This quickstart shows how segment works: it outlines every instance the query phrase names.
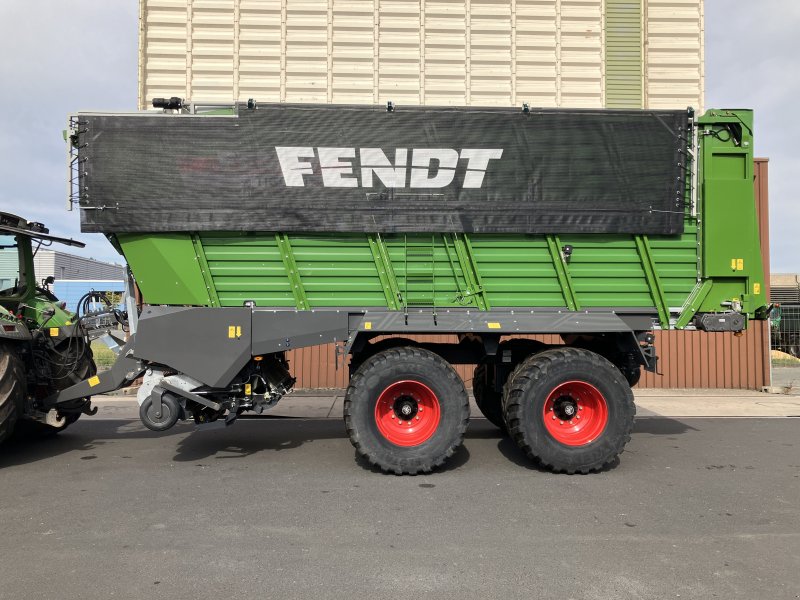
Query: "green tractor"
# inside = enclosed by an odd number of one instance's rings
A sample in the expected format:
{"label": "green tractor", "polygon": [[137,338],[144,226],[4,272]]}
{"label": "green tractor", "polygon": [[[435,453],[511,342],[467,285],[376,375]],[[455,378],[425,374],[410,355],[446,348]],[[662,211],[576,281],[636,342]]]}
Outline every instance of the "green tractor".
{"label": "green tractor", "polygon": [[65,303],[59,302],[49,289],[53,277],[37,282],[34,270],[34,256],[40,247],[58,243],[83,248],[83,243],[50,235],[45,226],[5,213],[0,213],[0,442],[6,440],[16,428],[19,435],[56,433],[75,422],[82,413],[92,414],[90,398],[80,398],[51,409],[45,409],[41,401],[57,391],[96,375],[86,318],[65,310]]}

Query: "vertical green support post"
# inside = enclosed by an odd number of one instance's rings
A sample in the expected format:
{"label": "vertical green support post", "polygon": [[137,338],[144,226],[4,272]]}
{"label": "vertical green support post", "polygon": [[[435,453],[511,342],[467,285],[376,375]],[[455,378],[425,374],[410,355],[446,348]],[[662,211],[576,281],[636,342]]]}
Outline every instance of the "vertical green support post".
{"label": "vertical green support post", "polygon": [[478,309],[486,311],[490,309],[490,305],[481,280],[480,275],[471,245],[468,236],[463,233],[461,238],[458,234],[453,234],[454,244],[459,261],[470,293],[475,299]]}
{"label": "vertical green support post", "polygon": [[663,290],[652,255],[647,236],[637,235],[634,238],[651,295],[658,312],[660,324],[662,329],[669,329],[669,311]]}
{"label": "vertical green support post", "polygon": [[204,251],[201,240],[198,234],[192,234],[191,238],[194,250],[208,294],[210,306],[220,306],[220,302],[218,296]]}
{"label": "vertical green support post", "polygon": [[276,234],[275,236],[278,247],[291,287],[294,296],[296,307],[301,310],[307,310],[310,308],[298,270],[288,236],[285,234]]}
{"label": "vertical green support post", "polygon": [[580,304],[575,293],[571,278],[567,269],[565,261],[562,255],[560,239],[554,235],[546,235],[545,237],[554,267],[567,307],[571,310],[580,310]]}
{"label": "vertical green support post", "polygon": [[386,247],[380,235],[380,234],[367,234],[368,241],[387,303],[387,307],[391,310],[399,310],[402,306],[402,297]]}
{"label": "vertical green support post", "polygon": [[[468,277],[468,265],[465,265],[457,251],[456,244],[457,234],[453,233],[448,234],[444,233],[441,235],[444,246],[445,252],[449,261],[458,293],[455,300],[461,305],[473,304],[478,307],[480,298],[476,295],[476,291],[470,285]],[[452,257],[455,252],[455,259]]]}

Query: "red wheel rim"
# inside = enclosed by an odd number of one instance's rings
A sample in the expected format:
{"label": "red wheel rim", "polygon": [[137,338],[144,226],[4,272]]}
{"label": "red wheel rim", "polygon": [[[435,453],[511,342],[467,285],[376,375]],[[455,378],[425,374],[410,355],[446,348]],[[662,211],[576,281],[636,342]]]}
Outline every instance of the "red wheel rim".
{"label": "red wheel rim", "polygon": [[375,418],[378,429],[385,439],[397,446],[410,447],[422,444],[432,436],[438,427],[440,420],[440,405],[436,394],[427,386],[419,381],[403,380],[389,385],[380,395],[375,406]]}
{"label": "red wheel rim", "polygon": [[595,386],[583,381],[569,381],[559,385],[552,390],[544,404],[543,415],[545,426],[549,434],[559,443],[570,446],[583,446],[593,442],[602,434],[608,422],[608,407],[604,396]]}

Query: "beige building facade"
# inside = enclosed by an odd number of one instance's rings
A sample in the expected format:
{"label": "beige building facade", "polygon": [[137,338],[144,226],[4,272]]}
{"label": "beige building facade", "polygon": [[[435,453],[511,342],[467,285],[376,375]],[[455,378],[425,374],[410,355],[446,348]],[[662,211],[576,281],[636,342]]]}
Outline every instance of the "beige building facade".
{"label": "beige building facade", "polygon": [[403,104],[492,106],[591,107],[703,108],[703,0],[140,0],[139,108],[147,108],[153,97],[177,96],[194,102],[256,99],[260,102]]}

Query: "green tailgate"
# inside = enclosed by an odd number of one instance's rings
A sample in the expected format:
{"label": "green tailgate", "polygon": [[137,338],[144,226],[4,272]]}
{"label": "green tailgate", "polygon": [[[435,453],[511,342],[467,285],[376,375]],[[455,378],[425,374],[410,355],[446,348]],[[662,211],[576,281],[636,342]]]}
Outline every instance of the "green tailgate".
{"label": "green tailgate", "polygon": [[148,303],[174,305],[239,306],[250,300],[258,306],[306,309],[329,307],[379,307],[402,311],[412,307],[471,307],[475,309],[561,307],[576,310],[591,308],[643,308],[656,311],[662,326],[684,327],[696,312],[723,312],[740,303],[743,311],[751,317],[766,304],[753,189],[752,115],[750,111],[710,111],[701,119],[699,159],[696,166],[697,203],[687,188],[684,233],[677,236],[469,234],[304,234],[217,232],[186,234],[116,234],[116,238]]}

